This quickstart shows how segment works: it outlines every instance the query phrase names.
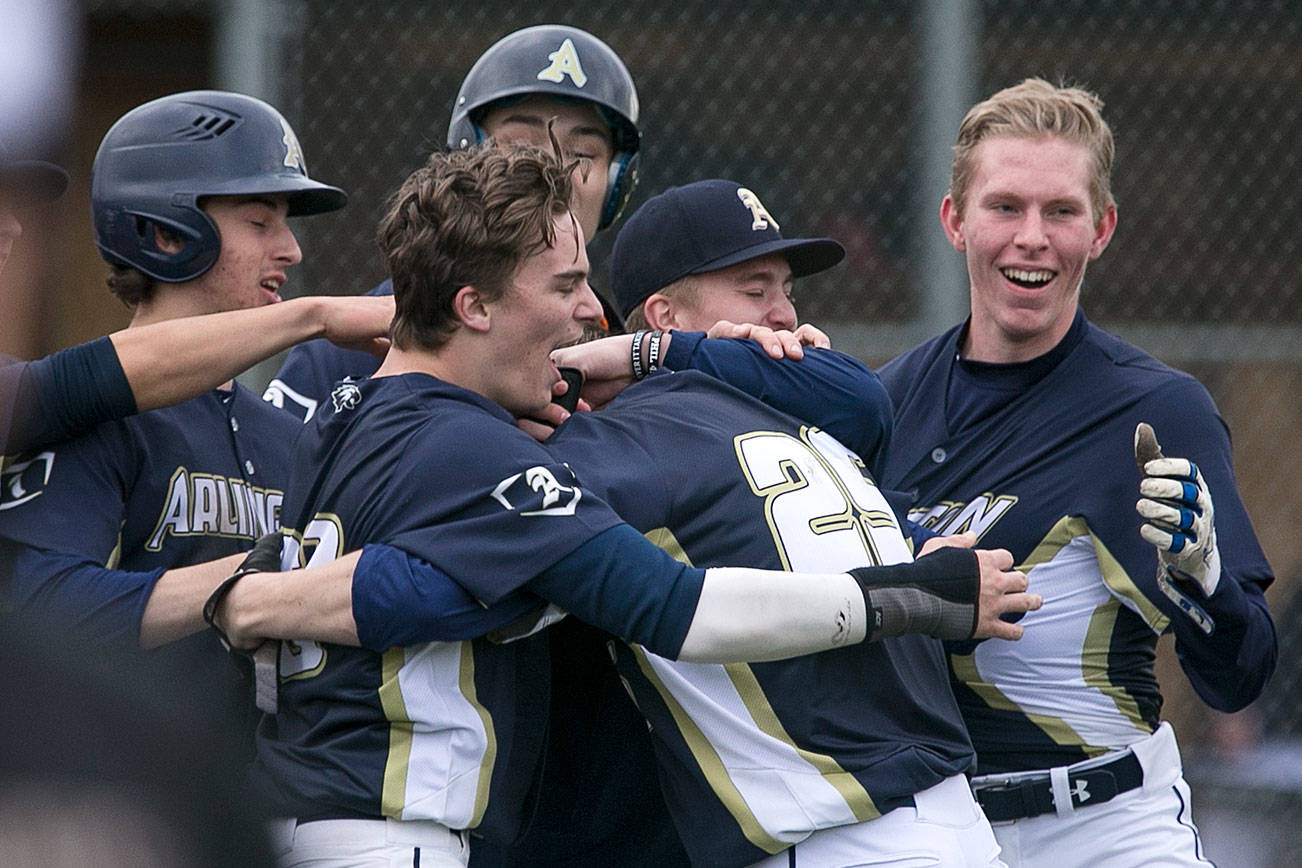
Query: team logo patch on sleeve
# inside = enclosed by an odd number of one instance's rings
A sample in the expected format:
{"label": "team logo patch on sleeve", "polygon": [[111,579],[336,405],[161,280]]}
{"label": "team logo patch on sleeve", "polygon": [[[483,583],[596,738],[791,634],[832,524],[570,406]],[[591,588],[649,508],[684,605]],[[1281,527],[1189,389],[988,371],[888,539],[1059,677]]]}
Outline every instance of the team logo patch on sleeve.
{"label": "team logo patch on sleeve", "polygon": [[582,495],[575,477],[568,465],[561,464],[548,467],[536,466],[502,480],[492,492],[492,497],[509,511],[515,511],[524,516],[568,516],[574,514]]}
{"label": "team logo patch on sleeve", "polygon": [[0,510],[16,507],[33,499],[41,494],[50,477],[54,459],[54,453],[48,451],[40,453],[28,460],[5,467],[0,478]]}
{"label": "team logo patch on sleeve", "polygon": [[336,413],[354,409],[359,405],[362,399],[362,395],[358,387],[354,383],[346,382],[336,387],[331,394],[331,402]]}

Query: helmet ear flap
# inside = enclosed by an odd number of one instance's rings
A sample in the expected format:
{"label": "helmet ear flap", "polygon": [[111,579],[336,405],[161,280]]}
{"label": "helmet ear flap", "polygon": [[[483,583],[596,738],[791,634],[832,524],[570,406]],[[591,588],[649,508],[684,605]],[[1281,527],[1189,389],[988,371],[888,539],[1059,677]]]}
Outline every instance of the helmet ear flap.
{"label": "helmet ear flap", "polygon": [[[194,215],[187,221],[170,219],[166,216],[135,209],[115,209],[112,213],[101,217],[104,236],[101,250],[116,264],[135,268],[153,279],[168,283],[185,282],[201,276],[215,264],[220,253],[220,235],[210,217],[198,207],[189,209]],[[182,243],[178,251],[168,251],[158,247],[155,229],[160,229],[176,237]],[[117,251],[132,251],[130,261],[125,260]]]}
{"label": "helmet ear flap", "polygon": [[638,181],[638,153],[621,152],[616,154],[612,159],[608,174],[607,192],[598,226],[599,231],[609,227],[620,215]]}

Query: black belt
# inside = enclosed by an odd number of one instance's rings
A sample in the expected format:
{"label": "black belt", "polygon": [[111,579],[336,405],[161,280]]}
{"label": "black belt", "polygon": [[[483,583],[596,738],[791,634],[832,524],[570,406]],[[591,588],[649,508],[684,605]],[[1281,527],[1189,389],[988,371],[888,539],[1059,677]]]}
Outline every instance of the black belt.
{"label": "black belt", "polygon": [[295,825],[302,825],[306,823],[328,820],[384,820],[384,816],[371,815],[360,812],[355,812],[342,810],[332,810],[302,815],[295,818]]}
{"label": "black belt", "polygon": [[[1027,818],[1055,811],[1049,772],[1044,772],[1009,783],[978,784],[973,793],[990,822],[996,822]],[[1108,763],[1083,770],[1068,771],[1068,785],[1072,804],[1075,808],[1107,802],[1117,795],[1140,787],[1143,782],[1143,770],[1133,753],[1129,752]]]}

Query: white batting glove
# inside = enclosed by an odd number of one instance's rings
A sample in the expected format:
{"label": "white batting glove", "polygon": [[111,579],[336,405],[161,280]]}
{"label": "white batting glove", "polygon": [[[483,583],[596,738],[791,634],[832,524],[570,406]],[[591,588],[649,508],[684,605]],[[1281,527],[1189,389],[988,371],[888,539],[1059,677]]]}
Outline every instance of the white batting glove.
{"label": "white batting glove", "polygon": [[1143,539],[1156,547],[1162,563],[1174,577],[1195,580],[1208,597],[1215,592],[1221,573],[1220,558],[1216,540],[1212,499],[1201,473],[1193,462],[1185,459],[1163,457],[1149,426],[1142,422],[1136,431],[1136,460],[1145,476],[1138,487],[1141,498],[1136,504],[1136,510],[1145,521],[1139,530]]}

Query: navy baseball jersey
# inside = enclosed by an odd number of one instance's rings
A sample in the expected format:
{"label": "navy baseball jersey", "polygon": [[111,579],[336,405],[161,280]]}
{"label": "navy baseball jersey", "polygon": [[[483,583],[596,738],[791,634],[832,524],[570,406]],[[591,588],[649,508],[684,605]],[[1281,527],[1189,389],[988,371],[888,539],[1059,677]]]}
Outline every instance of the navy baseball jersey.
{"label": "navy baseball jersey", "polygon": [[[165,569],[196,564],[249,550],[255,538],[277,527],[288,463],[289,445],[301,427],[238,385],[232,391],[214,390],[184,404],[101,425],[77,440],[25,454],[5,468],[0,507],[0,539],[19,564],[11,578],[9,601],[18,615],[46,616],[73,626],[95,639],[137,645],[141,617],[154,584]],[[169,653],[189,653],[225,676],[233,671],[214,634],[202,633],[166,646]]]}
{"label": "navy baseball jersey", "polygon": [[[818,829],[866,821],[908,802],[913,794],[970,767],[973,754],[947,681],[941,643],[924,637],[908,636],[773,663],[722,665],[671,662],[638,646],[617,644],[619,665],[653,731],[666,797],[685,846],[696,865],[745,865],[791,846]],[[678,559],[702,567],[726,565],[825,572],[911,560],[911,551],[897,520],[858,456],[821,430],[805,425],[702,373],[662,373],[630,388],[600,413],[575,414],[547,444],[556,457],[582,469],[586,484],[628,522]],[[877,420],[863,418],[862,428],[880,432]]]}
{"label": "navy baseball jersey", "polygon": [[[283,519],[287,534],[283,566],[318,565],[369,543],[385,543],[437,566],[487,605],[501,600],[599,534],[622,524],[606,505],[579,486],[573,473],[517,428],[507,412],[484,398],[421,373],[340,384],[305,430],[295,451],[293,480]],[[541,749],[548,695],[546,642],[542,634],[513,643],[439,642],[393,648],[381,654],[353,647],[282,642],[280,712],[260,727],[254,777],[284,813],[296,816],[386,816],[403,819],[432,819],[456,829],[472,828],[499,841],[514,837],[526,789]]]}
{"label": "navy baseball jersey", "polygon": [[[373,376],[381,361],[368,352],[341,348],[322,338],[300,343],[291,349],[277,374],[269,383],[263,395],[264,400],[293,414],[302,421],[308,421],[315,415],[321,402],[327,399],[338,382],[345,380],[358,380]],[[392,280],[385,280],[366,294],[372,296],[393,295]]]}
{"label": "navy baseball jersey", "polygon": [[[1207,392],[1197,381],[1094,327],[1080,314],[1059,346],[1037,360],[1008,366],[958,361],[962,325],[889,362],[879,373],[895,404],[895,427],[884,484],[914,493],[912,519],[943,533],[975,530],[982,548],[1008,548],[1045,605],[1020,620],[1026,632],[1020,642],[955,643],[948,656],[956,693],[978,754],[980,774],[1061,766],[1131,744],[1154,731],[1162,702],[1153,670],[1157,637],[1173,629],[1181,663],[1201,697],[1218,708],[1236,709],[1257,696],[1274,666],[1275,639],[1262,592],[1273,578],[1235,488],[1228,432]],[[1216,624],[1209,637],[1158,590],[1156,551],[1138,535],[1140,520],[1134,511],[1140,477],[1133,454],[1133,431],[1140,420],[1152,423],[1166,455],[1195,460],[1211,491],[1224,572],[1217,592],[1200,602]]]}

